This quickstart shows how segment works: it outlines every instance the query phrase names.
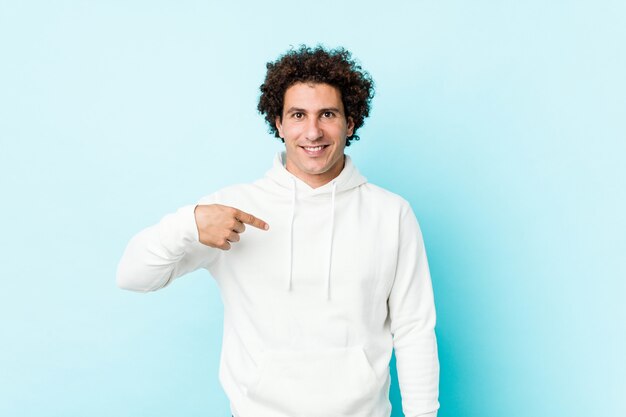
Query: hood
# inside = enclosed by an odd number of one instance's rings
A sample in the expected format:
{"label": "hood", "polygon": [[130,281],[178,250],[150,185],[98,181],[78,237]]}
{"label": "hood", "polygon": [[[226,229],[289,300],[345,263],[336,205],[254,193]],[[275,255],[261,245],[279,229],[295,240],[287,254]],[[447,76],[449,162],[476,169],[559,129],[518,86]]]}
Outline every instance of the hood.
{"label": "hood", "polygon": [[281,187],[291,191],[295,188],[297,192],[300,196],[310,196],[320,194],[331,193],[333,188],[336,187],[335,192],[342,192],[356,187],[367,182],[366,178],[360,174],[354,165],[349,155],[345,155],[345,162],[344,167],[340,174],[329,183],[317,188],[313,188],[285,169],[286,155],[284,151],[276,154],[272,167],[266,174],[267,177]]}
{"label": "hood", "polygon": [[330,229],[328,237],[327,272],[323,288],[325,298],[330,300],[330,285],[333,247],[335,211],[335,195],[355,188],[367,182],[366,178],[359,173],[349,156],[345,154],[345,162],[344,167],[340,174],[328,183],[318,188],[313,188],[285,169],[286,152],[278,152],[274,160],[273,167],[266,173],[266,177],[291,195],[291,213],[289,223],[289,242],[288,271],[286,279],[286,290],[290,291],[292,286],[293,270],[293,228],[298,198],[327,194],[331,196],[328,209],[330,214]]}

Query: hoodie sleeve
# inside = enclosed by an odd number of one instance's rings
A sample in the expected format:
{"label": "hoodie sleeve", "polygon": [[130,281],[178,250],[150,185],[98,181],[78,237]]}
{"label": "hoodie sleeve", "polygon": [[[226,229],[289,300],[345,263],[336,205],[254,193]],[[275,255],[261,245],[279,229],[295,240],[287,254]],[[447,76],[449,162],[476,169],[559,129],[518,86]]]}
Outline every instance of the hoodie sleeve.
{"label": "hoodie sleeve", "polygon": [[434,330],[436,319],[432,286],[426,254],[421,231],[412,209],[406,202],[402,210],[399,233],[400,237],[395,278],[388,301],[389,310],[403,410],[406,417],[436,417],[439,406],[438,397],[439,375],[439,367],[436,338]]}
{"label": "hoodie sleeve", "polygon": [[199,242],[198,232],[195,220],[194,210],[197,204],[182,206],[174,213],[167,214],[156,224],[146,228],[133,236],[128,244],[118,265],[116,280],[117,286],[123,289],[140,292],[149,292],[165,287],[174,279],[203,267],[207,267],[219,256],[219,249],[212,248]]}

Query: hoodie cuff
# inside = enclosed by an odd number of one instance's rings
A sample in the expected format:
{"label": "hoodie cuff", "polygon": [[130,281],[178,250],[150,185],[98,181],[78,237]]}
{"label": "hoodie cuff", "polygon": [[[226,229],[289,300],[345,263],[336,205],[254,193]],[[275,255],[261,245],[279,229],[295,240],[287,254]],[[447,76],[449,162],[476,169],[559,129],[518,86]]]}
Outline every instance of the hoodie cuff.
{"label": "hoodie cuff", "polygon": [[181,206],[176,212],[166,216],[161,220],[159,230],[160,239],[163,246],[175,257],[182,257],[189,247],[199,242],[199,236],[194,213],[197,204]]}
{"label": "hoodie cuff", "polygon": [[194,204],[192,205],[183,206],[179,209],[181,212],[181,217],[183,218],[182,229],[183,239],[190,242],[195,243],[199,242],[199,234],[195,217],[195,209],[198,204]]}

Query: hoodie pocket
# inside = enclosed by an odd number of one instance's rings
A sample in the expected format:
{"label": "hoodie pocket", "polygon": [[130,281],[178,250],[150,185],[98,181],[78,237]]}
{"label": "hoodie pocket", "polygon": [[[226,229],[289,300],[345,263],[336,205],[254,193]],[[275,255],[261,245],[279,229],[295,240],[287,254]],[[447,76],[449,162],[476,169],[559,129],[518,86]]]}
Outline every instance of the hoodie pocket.
{"label": "hoodie pocket", "polygon": [[248,389],[248,398],[269,408],[293,416],[321,417],[362,415],[364,411],[369,409],[376,397],[377,378],[361,346],[344,348],[309,351],[290,351],[270,350],[265,352],[260,368],[258,380]]}

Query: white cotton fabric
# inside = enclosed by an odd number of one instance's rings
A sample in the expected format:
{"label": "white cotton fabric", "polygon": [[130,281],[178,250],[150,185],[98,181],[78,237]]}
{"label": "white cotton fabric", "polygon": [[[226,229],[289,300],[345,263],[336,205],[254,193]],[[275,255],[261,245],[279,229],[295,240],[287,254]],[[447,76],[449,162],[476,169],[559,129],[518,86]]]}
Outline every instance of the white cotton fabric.
{"label": "white cotton fabric", "polygon": [[[220,288],[224,306],[224,331],[219,377],[236,417],[389,417],[391,410],[389,399],[389,363],[394,347],[405,417],[437,416],[439,367],[435,334],[435,312],[431,281],[421,232],[410,205],[399,196],[367,182],[347,156],[342,173],[327,185],[313,189],[284,168],[285,153],[279,153],[265,177],[253,183],[229,187],[203,198],[196,204],[185,206],[135,235],[130,241],[118,266],[117,283],[120,288],[143,292],[158,290],[176,278],[200,268],[208,269]],[[249,226],[228,252],[200,244],[194,216],[195,205],[212,203],[232,206],[265,220],[271,226],[267,232]]]}

